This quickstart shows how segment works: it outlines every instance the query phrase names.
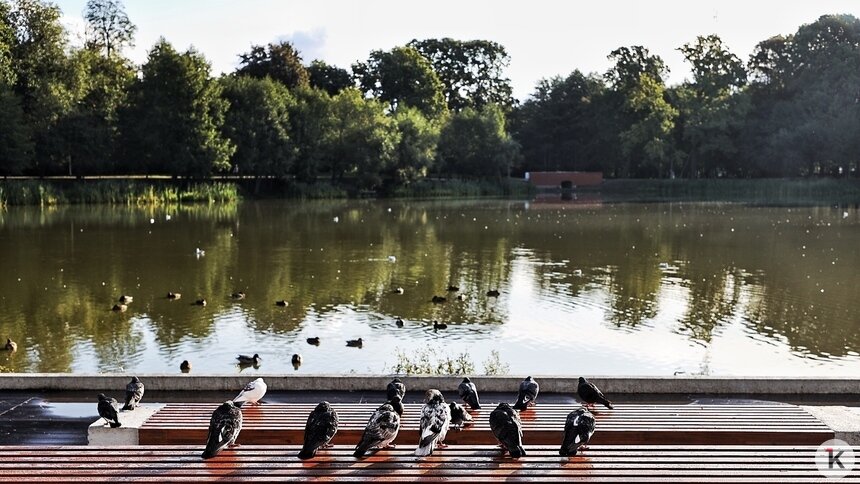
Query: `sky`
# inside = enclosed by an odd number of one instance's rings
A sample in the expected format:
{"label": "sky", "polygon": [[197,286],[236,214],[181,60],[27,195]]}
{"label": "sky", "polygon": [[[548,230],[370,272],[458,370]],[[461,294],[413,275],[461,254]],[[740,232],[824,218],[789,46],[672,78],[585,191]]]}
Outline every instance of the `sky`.
{"label": "sky", "polygon": [[[757,43],[774,35],[794,33],[800,25],[812,22],[824,14],[847,13],[860,17],[860,0],[726,0],[722,1],[682,0],[527,1],[441,0],[418,2],[403,0],[315,0],[125,0],[126,12],[138,28],[135,47],[125,52],[132,60],[141,64],[160,35],[182,50],[192,45],[210,60],[215,75],[236,69],[239,54],[250,50],[250,46],[288,39],[299,49],[306,64],[315,58],[346,68],[358,60],[366,60],[371,50],[387,50],[415,39],[450,37],[462,40],[482,39],[495,41],[505,46],[512,60],[507,71],[517,98],[523,100],[531,95],[538,80],[575,71],[603,73],[611,66],[606,56],[619,46],[642,45],[663,58],[670,69],[668,84],[677,84],[689,77],[689,70],[677,48],[701,35],[718,34],[731,51],[746,61]],[[81,16],[87,0],[57,0],[75,42],[79,42],[83,24]]]}

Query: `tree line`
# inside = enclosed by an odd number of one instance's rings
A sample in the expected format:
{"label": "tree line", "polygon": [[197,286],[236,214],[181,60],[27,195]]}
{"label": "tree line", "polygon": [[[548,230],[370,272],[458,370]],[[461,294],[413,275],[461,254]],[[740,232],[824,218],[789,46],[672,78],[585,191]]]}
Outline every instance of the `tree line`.
{"label": "tree line", "polygon": [[860,20],[848,15],[827,15],[791,34],[761,41],[746,64],[729,51],[717,35],[702,36],[679,48],[692,68],[692,79],[676,86],[666,86],[667,66],[643,46],[620,47],[608,55],[613,65],[604,75],[574,73],[540,81],[532,95],[521,104],[513,98],[510,81],[504,74],[511,59],[502,45],[487,40],[424,39],[383,51],[375,51],[346,69],[317,60],[307,63],[289,41],[258,45],[239,55],[239,68],[215,78],[205,57],[192,48],[181,52],[163,38],[154,43],[143,65],[134,65],[122,52],[133,43],[136,30],[119,0],[88,0],[84,13],[86,32],[83,46],[72,46],[60,21],[61,9],[45,0],[0,0],[0,175],[161,174],[200,178],[221,173],[279,177],[311,183],[321,178],[369,189],[406,184],[431,176],[497,180],[531,170],[598,170],[610,177],[739,177],[829,174],[857,175],[860,80]]}

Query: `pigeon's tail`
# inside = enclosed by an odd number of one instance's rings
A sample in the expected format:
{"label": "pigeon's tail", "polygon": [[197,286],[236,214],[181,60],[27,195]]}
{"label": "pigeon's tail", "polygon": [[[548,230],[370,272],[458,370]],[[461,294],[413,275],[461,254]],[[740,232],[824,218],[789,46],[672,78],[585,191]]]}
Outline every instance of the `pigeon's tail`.
{"label": "pigeon's tail", "polygon": [[414,455],[421,457],[430,455],[433,453],[435,445],[434,440],[424,445],[421,445],[415,449]]}
{"label": "pigeon's tail", "polygon": [[609,409],[613,409],[614,408],[612,402],[605,398],[598,402],[599,403],[600,403]]}
{"label": "pigeon's tail", "polygon": [[298,454],[298,458],[304,460],[309,459],[314,457],[316,452],[316,449],[311,447],[303,447],[301,451]]}
{"label": "pigeon's tail", "polygon": [[234,404],[237,408],[241,408],[247,401],[246,400],[238,401],[234,400],[233,402]]}
{"label": "pigeon's tail", "polygon": [[363,440],[356,446],[355,452],[354,450],[353,456],[358,458],[363,457],[370,447],[369,443]]}
{"label": "pigeon's tail", "polygon": [[135,409],[135,405],[130,402],[127,402],[122,408],[121,410],[124,411],[131,411]]}
{"label": "pigeon's tail", "polygon": [[472,393],[468,395],[467,395],[465,399],[464,399],[467,404],[473,409],[479,409],[481,408],[478,397],[476,394]]}
{"label": "pigeon's tail", "polygon": [[509,449],[512,458],[518,458],[522,457],[526,455],[525,449],[520,445],[515,445],[517,446],[510,446]]}
{"label": "pigeon's tail", "polygon": [[118,421],[111,421],[113,422],[109,422],[111,428],[116,428],[121,427],[121,423]]}

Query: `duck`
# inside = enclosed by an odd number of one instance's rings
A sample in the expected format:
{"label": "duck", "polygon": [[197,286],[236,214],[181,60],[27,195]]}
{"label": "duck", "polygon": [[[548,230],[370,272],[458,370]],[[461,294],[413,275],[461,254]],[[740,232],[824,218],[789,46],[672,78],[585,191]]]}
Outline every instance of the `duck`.
{"label": "duck", "polygon": [[200,306],[204,306],[204,308],[207,304],[207,302],[205,298],[202,298],[195,301],[194,305]]}
{"label": "duck", "polygon": [[306,340],[308,344],[316,346],[319,346],[321,341],[319,337],[311,337]]}
{"label": "duck", "polygon": [[443,303],[446,302],[447,299],[446,298],[442,296],[434,295],[431,300],[432,303],[437,304]]}
{"label": "duck", "polygon": [[396,326],[398,327],[402,327],[404,326],[404,322],[401,318],[397,318],[395,321]]}
{"label": "duck", "polygon": [[118,300],[119,303],[123,304],[127,304],[132,302],[133,301],[133,297],[128,295],[121,295]]}
{"label": "duck", "polygon": [[390,291],[394,294],[396,294],[400,295],[404,294],[404,290],[402,287],[398,287]]}
{"label": "duck", "polygon": [[11,338],[7,338],[7,341],[5,345],[5,350],[13,352],[17,350],[17,343],[11,340]]}
{"label": "duck", "polygon": [[275,302],[275,306],[286,307],[288,306],[288,302],[285,300],[279,300]]}
{"label": "duck", "polygon": [[176,300],[181,299],[181,295],[180,293],[168,292],[166,297],[167,297],[168,300]]}
{"label": "duck", "polygon": [[458,295],[457,298],[458,301],[465,301],[465,297],[461,294],[462,295]]}
{"label": "duck", "polygon": [[294,354],[291,359],[291,363],[296,370],[302,364],[303,360],[302,356],[299,354]]}
{"label": "duck", "polygon": [[239,292],[235,292],[231,294],[231,298],[237,300],[241,300],[245,299],[246,295],[244,292],[240,291]]}
{"label": "duck", "polygon": [[583,271],[579,269],[575,269],[573,272],[573,276],[578,277],[582,277],[583,275]]}
{"label": "duck", "polygon": [[498,297],[500,296],[500,292],[497,290],[490,290],[486,292],[487,297]]}
{"label": "duck", "polygon": [[259,366],[262,359],[259,355],[255,353],[254,355],[250,357],[246,355],[238,355],[236,359],[238,360],[240,365],[248,365]]}
{"label": "duck", "polygon": [[112,307],[112,311],[119,312],[125,312],[128,308],[128,306],[124,304],[116,304]]}
{"label": "duck", "polygon": [[438,321],[434,320],[433,322],[433,326],[434,330],[447,329],[447,324],[445,323],[439,323]]}
{"label": "duck", "polygon": [[450,285],[449,285],[447,289],[448,292],[456,292],[460,290],[460,288],[456,286]]}
{"label": "duck", "polygon": [[182,373],[188,373],[191,371],[192,367],[191,363],[187,360],[183,360],[181,364],[180,365],[180,369]]}
{"label": "duck", "polygon": [[354,340],[347,340],[346,345],[350,347],[356,347],[361,348],[363,345],[363,341],[362,337]]}

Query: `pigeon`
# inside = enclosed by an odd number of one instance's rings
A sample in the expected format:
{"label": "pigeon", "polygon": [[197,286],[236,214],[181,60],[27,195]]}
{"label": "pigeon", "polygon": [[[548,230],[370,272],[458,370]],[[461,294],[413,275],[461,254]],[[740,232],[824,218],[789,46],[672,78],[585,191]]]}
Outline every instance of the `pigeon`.
{"label": "pigeon", "polygon": [[500,403],[495,410],[492,411],[489,418],[490,428],[497,439],[500,443],[503,450],[508,450],[513,458],[517,458],[527,455],[522,445],[522,424],[518,414],[508,403]]}
{"label": "pigeon", "polygon": [[473,418],[463,406],[453,401],[449,403],[451,418],[451,426],[460,430],[465,426],[472,424]]}
{"label": "pigeon", "polygon": [[485,294],[489,297],[498,297],[500,296],[500,292],[497,290],[490,290]]}
{"label": "pigeon", "polygon": [[311,337],[306,340],[308,344],[316,346],[319,346],[321,342],[319,337]]}
{"label": "pigeon", "polygon": [[166,297],[167,297],[168,300],[176,300],[181,299],[181,293],[168,292]]}
{"label": "pigeon", "polygon": [[257,379],[248,383],[244,388],[232,401],[237,407],[241,407],[244,403],[259,404],[259,400],[261,400],[267,391],[267,386],[262,377]]}
{"label": "pigeon", "polygon": [[309,415],[305,429],[303,446],[298,456],[301,460],[309,459],[315,456],[317,450],[321,448],[329,447],[331,441],[338,429],[338,417],[337,413],[326,400],[317,405],[313,411]]}
{"label": "pigeon", "polygon": [[180,369],[182,373],[188,373],[191,371],[192,367],[191,363],[187,360],[183,360],[183,361],[180,365]]}
{"label": "pigeon", "polygon": [[240,291],[239,292],[235,292],[231,294],[231,298],[235,300],[242,300],[246,298],[246,294],[244,292]]}
{"label": "pigeon", "polygon": [[140,402],[144,394],[144,386],[137,376],[133,376],[130,382],[126,387],[126,392],[125,403],[122,409],[123,411],[134,410]]}
{"label": "pigeon", "polygon": [[421,412],[420,427],[420,435],[418,447],[413,454],[419,456],[427,456],[432,454],[438,444],[439,447],[445,447],[444,440],[447,434],[451,420],[451,414],[449,406],[446,404],[443,396],[439,390],[431,389],[425,393],[425,404],[422,408]]}
{"label": "pigeon", "polygon": [[353,455],[360,458],[369,450],[373,448],[382,448],[393,447],[392,443],[395,439],[399,431],[400,425],[400,417],[396,412],[391,405],[386,403],[382,405],[373,413],[366,426],[360,443],[357,445]]}
{"label": "pigeon", "polygon": [[394,378],[391,382],[388,383],[386,391],[387,391],[387,399],[392,400],[395,396],[399,396],[400,400],[404,398],[406,390],[405,384],[398,378]]}
{"label": "pigeon", "polygon": [[347,346],[352,347],[356,347],[360,348],[363,346],[363,342],[362,338],[357,338],[359,339],[351,340],[347,340],[346,345]]}
{"label": "pigeon", "polygon": [[291,359],[291,362],[294,368],[294,369],[298,369],[301,365],[303,360],[301,355],[299,354],[294,354]]}
{"label": "pigeon", "polygon": [[10,339],[12,338],[7,338],[7,341],[5,345],[5,350],[8,351],[15,352],[17,349],[17,343],[12,340]]}
{"label": "pigeon", "polygon": [[586,408],[580,408],[568,414],[566,421],[563,441],[559,451],[559,455],[564,456],[575,456],[579,450],[583,450],[587,449],[586,445],[589,441],[595,430],[595,418]]}
{"label": "pigeon", "polygon": [[517,410],[525,410],[527,407],[535,405],[535,401],[539,393],[539,385],[530,375],[520,384],[518,398],[513,408]]}
{"label": "pigeon", "polygon": [[202,455],[203,459],[207,459],[213,457],[226,447],[234,445],[242,426],[242,414],[241,410],[228,400],[215,409],[211,417],[206,447]]}
{"label": "pigeon", "polygon": [[591,405],[593,407],[595,403],[599,403],[610,409],[613,409],[613,405],[594,384],[588,381],[584,377],[580,377],[578,381],[578,387],[577,392],[579,397],[585,402],[586,406]]}
{"label": "pigeon", "polygon": [[116,428],[121,426],[118,416],[117,410],[118,402],[113,398],[109,398],[103,394],[98,394],[98,412],[101,418],[102,418],[109,424],[111,428]]}
{"label": "pigeon", "polygon": [[404,411],[404,407],[402,403],[402,398],[398,395],[393,395],[386,403],[392,406],[392,407],[398,415],[402,417]]}
{"label": "pigeon", "polygon": [[133,297],[128,295],[121,295],[118,300],[119,303],[124,304],[128,304],[132,302],[133,302]]}
{"label": "pigeon", "polygon": [[467,377],[465,377],[458,387],[459,397],[473,409],[481,409],[477,389],[474,383]]}
{"label": "pigeon", "polygon": [[257,368],[262,360],[262,359],[259,355],[255,353],[254,355],[250,357],[246,355],[240,355],[235,358],[239,361],[239,365],[244,365],[248,366],[252,365]]}

